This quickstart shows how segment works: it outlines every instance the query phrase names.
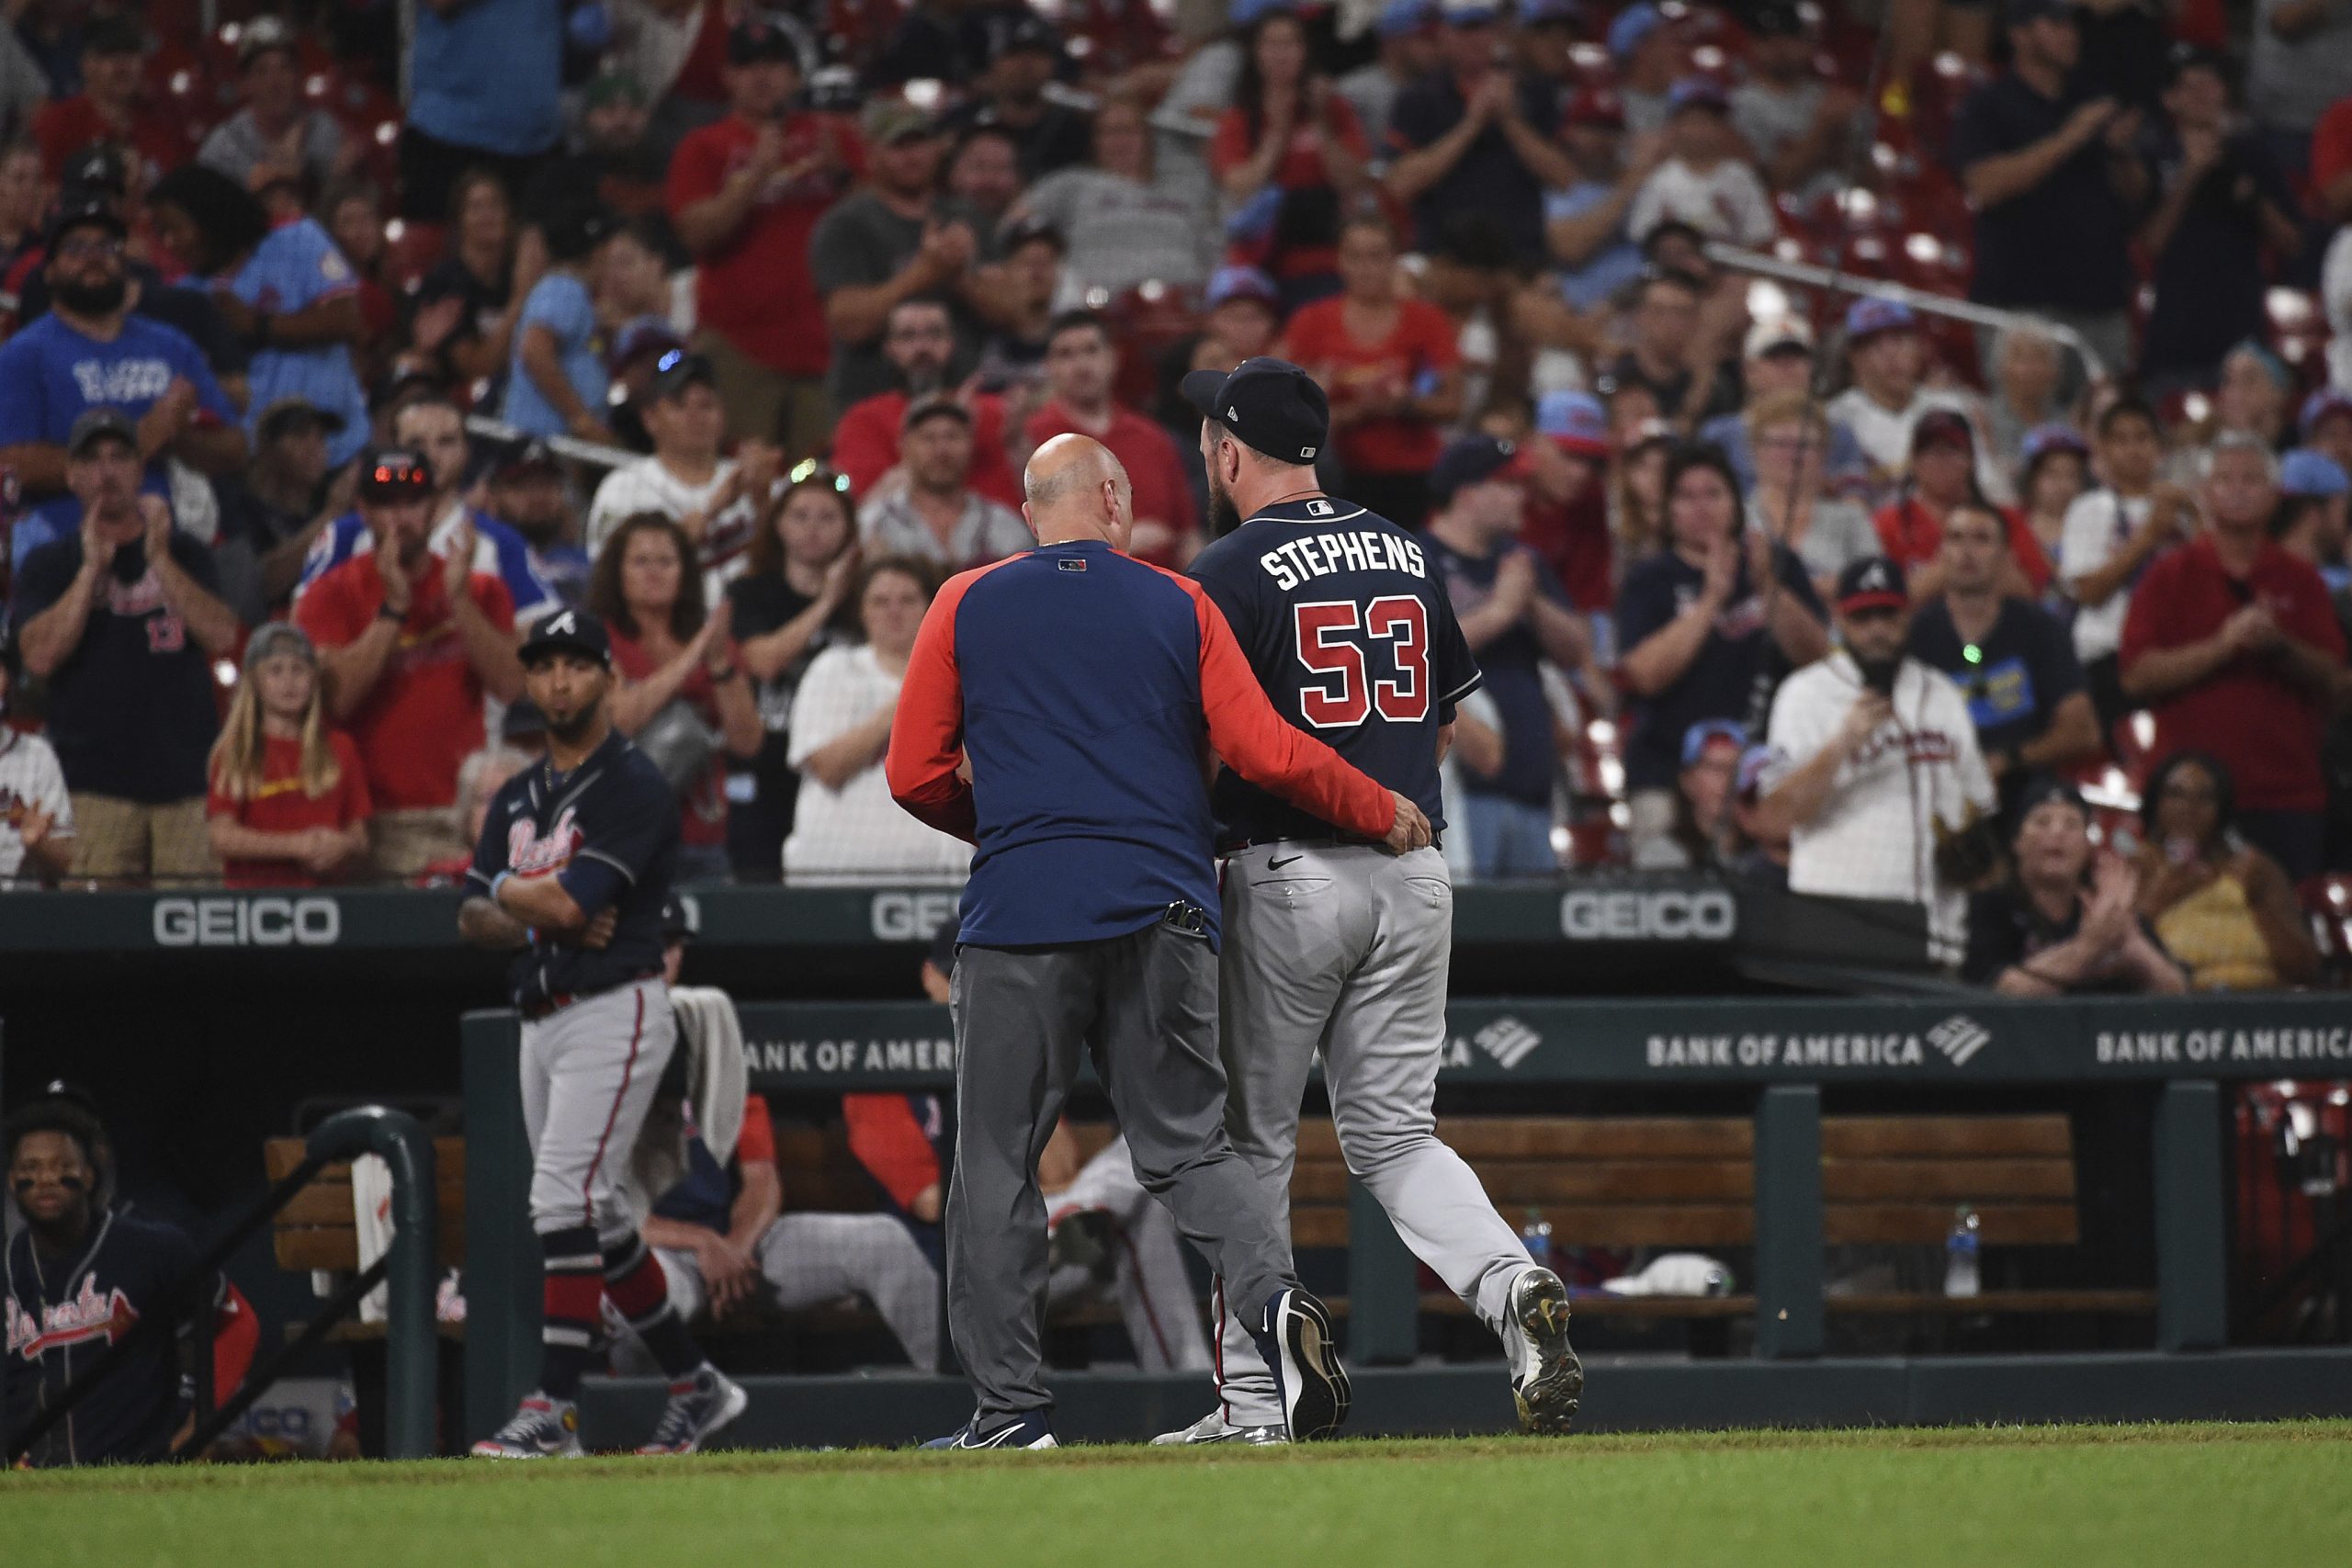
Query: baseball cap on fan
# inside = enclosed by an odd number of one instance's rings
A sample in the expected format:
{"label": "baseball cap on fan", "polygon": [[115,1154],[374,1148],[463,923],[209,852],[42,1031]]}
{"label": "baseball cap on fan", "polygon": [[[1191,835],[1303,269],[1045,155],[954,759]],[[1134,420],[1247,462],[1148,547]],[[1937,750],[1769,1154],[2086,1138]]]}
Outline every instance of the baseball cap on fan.
{"label": "baseball cap on fan", "polygon": [[1186,375],[1180,385],[1183,396],[1205,419],[1216,421],[1250,447],[1280,462],[1296,465],[1312,464],[1328,442],[1329,406],[1324,391],[1302,367],[1279,358],[1258,356],[1246,360],[1229,373],[1198,369]]}
{"label": "baseball cap on fan", "polygon": [[611,661],[611,645],[606,628],[597,617],[582,609],[568,608],[534,623],[518,649],[518,660],[526,667],[539,659],[557,652],[571,652],[608,667]]}
{"label": "baseball cap on fan", "polygon": [[1535,430],[1565,452],[1579,456],[1607,458],[1614,450],[1605,411],[1599,399],[1584,391],[1566,389],[1546,393],[1538,402],[1535,417]]}
{"label": "baseball cap on fan", "polygon": [[387,503],[429,499],[435,491],[430,468],[420,455],[405,448],[385,447],[363,455],[356,480],[356,495],[361,501]]}
{"label": "baseball cap on fan", "polygon": [[1523,459],[1514,443],[1480,433],[1458,437],[1443,449],[1429,475],[1427,485],[1431,501],[1443,507],[1463,489],[1491,480],[1515,479],[1522,470]]}
{"label": "baseball cap on fan", "polygon": [[138,445],[137,425],[125,412],[118,408],[102,406],[90,408],[77,417],[70,428],[65,446],[68,459],[81,459],[100,441],[110,440],[121,442],[136,452]]}
{"label": "baseball cap on fan", "polygon": [[1851,561],[1840,571],[1837,582],[1836,604],[1841,615],[1871,609],[1907,607],[1909,601],[1906,580],[1900,565],[1884,556],[1869,556]]}

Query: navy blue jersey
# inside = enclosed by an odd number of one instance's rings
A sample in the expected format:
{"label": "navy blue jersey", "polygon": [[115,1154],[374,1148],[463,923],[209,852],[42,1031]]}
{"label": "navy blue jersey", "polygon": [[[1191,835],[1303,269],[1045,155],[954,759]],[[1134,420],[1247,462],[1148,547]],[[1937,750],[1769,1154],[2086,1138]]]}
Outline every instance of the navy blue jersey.
{"label": "navy blue jersey", "polygon": [[[1453,719],[1454,704],[1479,686],[1482,675],[1420,541],[1391,522],[1341,499],[1316,498],[1271,505],[1199,554],[1189,570],[1222,613],[1277,713],[1332,748],[1382,785],[1411,797],[1437,830],[1443,826],[1436,749],[1438,728]],[[1337,829],[1227,772],[1221,773],[1212,795],[1220,844],[1340,834]]]}
{"label": "navy blue jersey", "polygon": [[487,895],[499,874],[554,874],[589,918],[616,908],[617,924],[608,946],[598,952],[548,939],[537,932],[510,972],[510,990],[515,1005],[528,1012],[560,998],[587,997],[662,971],[661,913],[673,880],[681,822],[675,793],[649,759],[616,729],[568,775],[544,761],[507,782],[492,802],[469,875],[469,891]]}
{"label": "navy blue jersey", "polygon": [[[31,1230],[22,1229],[6,1249],[6,1419],[9,1430],[20,1429],[150,1314],[168,1313],[199,1256],[186,1235],[171,1224],[118,1211],[98,1214],[84,1247],[62,1260],[37,1252]],[[192,1393],[180,1367],[177,1335],[159,1335],[102,1382],[30,1454],[34,1465],[57,1466],[158,1460],[192,1405]],[[222,1288],[217,1274],[210,1285],[217,1300]]]}

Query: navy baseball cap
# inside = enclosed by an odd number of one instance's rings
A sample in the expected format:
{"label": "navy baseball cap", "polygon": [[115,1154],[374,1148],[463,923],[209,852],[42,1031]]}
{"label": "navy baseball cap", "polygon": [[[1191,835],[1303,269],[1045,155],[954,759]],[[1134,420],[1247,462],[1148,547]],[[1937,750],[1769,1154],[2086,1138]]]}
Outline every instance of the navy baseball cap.
{"label": "navy baseball cap", "polygon": [[1869,556],[1851,561],[1841,570],[1837,581],[1836,604],[1839,613],[1849,615],[1870,609],[1907,607],[1909,601],[1906,579],[1900,565],[1885,556]]}
{"label": "navy baseball cap", "polygon": [[90,408],[77,417],[70,428],[65,446],[68,458],[78,459],[87,455],[89,449],[102,440],[112,439],[123,442],[136,452],[138,446],[137,426],[128,414],[119,408],[103,406]]}
{"label": "navy baseball cap", "polygon": [[1384,39],[1416,34],[1434,28],[1438,21],[1437,8],[1432,0],[1390,0],[1380,14],[1376,28],[1378,36]]}
{"label": "navy baseball cap", "polygon": [[726,51],[726,63],[739,67],[754,63],[783,62],[805,69],[803,54],[795,39],[772,16],[755,12],[729,28]]}
{"label": "navy baseball cap", "polygon": [[657,362],[650,390],[653,400],[664,400],[681,396],[692,386],[698,384],[717,389],[716,372],[711,361],[706,355],[684,349],[672,349],[662,354]]}
{"label": "navy baseball cap", "polygon": [[1219,422],[1245,445],[1278,461],[1296,465],[1312,464],[1328,441],[1329,420],[1329,401],[1323,390],[1302,367],[1279,358],[1258,356],[1246,360],[1228,374],[1199,369],[1186,375],[1180,385],[1183,397],[1206,419]]}
{"label": "navy baseball cap", "polygon": [[434,492],[434,483],[430,468],[421,455],[402,447],[382,447],[363,455],[356,482],[356,495],[361,501],[389,503],[429,499]]}
{"label": "navy baseball cap", "polygon": [[661,939],[664,945],[692,942],[696,934],[695,924],[683,899],[674,891],[663,900],[660,914]]}
{"label": "navy baseball cap", "polygon": [[1442,506],[1464,488],[1495,479],[1514,477],[1521,457],[1514,443],[1490,435],[1473,434],[1456,438],[1443,449],[1430,475],[1427,485],[1432,500]]}
{"label": "navy baseball cap", "polygon": [[2009,0],[2006,6],[2005,24],[2011,27],[2023,26],[2038,19],[2074,21],[2074,9],[2071,0]]}
{"label": "navy baseball cap", "polygon": [[1843,326],[1850,344],[1858,344],[1865,339],[1885,332],[1917,330],[1917,317],[1908,306],[1899,301],[1866,297],[1855,301],[1847,311]]}
{"label": "navy baseball cap", "polygon": [[93,227],[105,230],[119,241],[128,239],[128,227],[112,201],[93,196],[61,209],[50,224],[47,236],[47,248],[53,254],[68,232],[83,227]]}
{"label": "navy baseball cap", "polygon": [[601,620],[582,609],[568,608],[537,621],[525,637],[518,650],[518,660],[526,667],[538,659],[560,651],[574,653],[608,667],[611,661],[611,647],[608,634]]}

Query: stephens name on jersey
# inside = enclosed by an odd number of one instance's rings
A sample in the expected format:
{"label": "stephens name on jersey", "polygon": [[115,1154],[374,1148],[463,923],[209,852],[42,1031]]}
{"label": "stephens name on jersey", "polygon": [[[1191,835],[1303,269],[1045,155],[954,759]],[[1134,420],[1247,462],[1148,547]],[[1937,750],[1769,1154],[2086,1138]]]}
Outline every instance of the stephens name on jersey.
{"label": "stephens name on jersey", "polygon": [[[1382,784],[1411,798],[1438,830],[1443,827],[1437,751],[1438,729],[1453,720],[1454,705],[1478,686],[1483,676],[1457,624],[1445,587],[1431,575],[1421,544],[1396,525],[1343,499],[1317,497],[1272,504],[1199,554],[1189,570],[1221,611],[1276,710]],[[1212,793],[1220,847],[1286,839],[1347,837],[1333,827],[1227,772],[1221,773]]]}
{"label": "stephens name on jersey", "polygon": [[662,972],[661,912],[673,883],[681,822],[676,794],[650,760],[616,728],[568,775],[544,761],[507,782],[492,802],[468,878],[469,892],[487,897],[500,874],[554,874],[591,920],[608,907],[616,910],[616,928],[606,947],[597,952],[537,932],[510,970],[510,990],[516,1007],[528,1015]]}

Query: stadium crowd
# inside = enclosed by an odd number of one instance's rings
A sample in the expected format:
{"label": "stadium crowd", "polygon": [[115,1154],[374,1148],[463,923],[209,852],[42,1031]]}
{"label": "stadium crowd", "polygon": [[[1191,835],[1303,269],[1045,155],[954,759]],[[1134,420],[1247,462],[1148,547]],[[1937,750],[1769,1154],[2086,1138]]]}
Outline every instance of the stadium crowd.
{"label": "stadium crowd", "polygon": [[[1008,4],[878,0],[430,0],[261,9],[34,0],[0,31],[0,459],[8,495],[0,877],[75,885],[218,878],[235,887],[447,878],[537,736],[514,651],[519,626],[582,603],[614,629],[618,720],[680,792],[691,876],[806,884],[958,880],[968,852],[895,808],[879,769],[913,632],[944,575],[1027,547],[1015,474],[1038,443],[1077,430],[1108,444],[1132,479],[1136,554],[1179,570],[1214,530],[1182,375],[1271,352],[1308,367],[1331,398],[1329,488],[1419,530],[1487,677],[1459,716],[1444,849],[1466,877],[1688,867],[1920,907],[1940,956],[2015,994],[2308,983],[2322,966],[2302,908],[2351,866],[2352,12],[2327,0],[2263,0],[2238,28],[2211,2],[1965,5],[1443,0]],[[1842,270],[1851,288],[1803,288],[1736,264],[1724,247]],[[1931,294],[2002,311],[1983,328],[1915,306]]]}

